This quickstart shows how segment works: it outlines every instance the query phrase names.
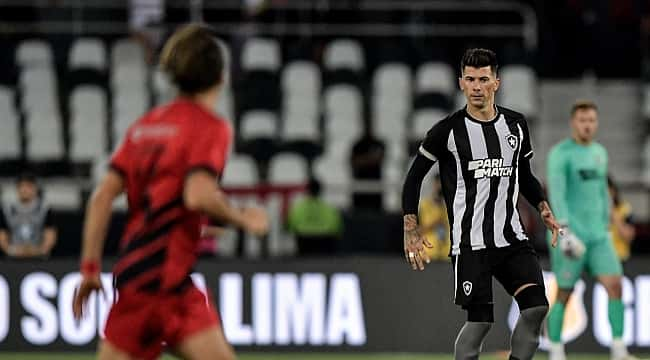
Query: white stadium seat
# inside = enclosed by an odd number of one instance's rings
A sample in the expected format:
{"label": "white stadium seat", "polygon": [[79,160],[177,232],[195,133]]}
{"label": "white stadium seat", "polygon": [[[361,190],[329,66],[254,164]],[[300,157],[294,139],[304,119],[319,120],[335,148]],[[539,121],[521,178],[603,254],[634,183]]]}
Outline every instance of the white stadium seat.
{"label": "white stadium seat", "polygon": [[406,92],[411,93],[412,89],[412,83],[411,72],[407,65],[400,63],[387,63],[380,66],[375,72],[373,80],[373,91],[375,95],[379,93],[398,94],[402,94]]}
{"label": "white stadium seat", "polygon": [[64,153],[62,121],[57,115],[49,112],[32,112],[26,118],[26,131],[27,144],[26,153],[28,159],[37,161],[42,160],[61,159]]}
{"label": "white stadium seat", "polygon": [[282,138],[286,140],[303,140],[318,141],[320,130],[319,128],[317,115],[313,114],[297,112],[290,112],[284,114]]}
{"label": "white stadium seat", "polygon": [[56,75],[54,69],[50,67],[36,67],[34,68],[28,68],[22,70],[19,76],[19,86],[24,91],[29,91],[33,90],[57,92],[57,86]]}
{"label": "white stadium seat", "polygon": [[270,184],[277,185],[301,185],[307,183],[309,176],[308,165],[305,159],[301,156],[297,154],[282,153],[274,156],[269,163],[269,171],[268,175]]}
{"label": "white stadium seat", "polygon": [[537,115],[538,107],[537,78],[532,68],[522,65],[506,65],[500,71],[501,85],[499,94],[500,96],[501,104],[516,111],[520,112],[529,117]]}
{"label": "white stadium seat", "polygon": [[417,94],[421,94],[429,92],[437,92],[451,97],[458,88],[457,76],[455,76],[455,72],[451,66],[445,63],[435,62],[430,62],[421,65],[418,69],[416,75],[416,83],[415,90]]}
{"label": "white stadium seat", "polygon": [[4,86],[0,86],[0,114],[6,114],[15,115],[16,110],[14,103],[15,98],[14,97],[14,91],[10,88]]}
{"label": "white stadium seat", "polygon": [[101,88],[94,86],[79,86],[72,92],[70,100],[71,123],[70,126],[71,148],[70,150],[72,159],[78,161],[91,161],[105,154],[107,146],[106,126],[107,122],[107,112],[106,95]]}
{"label": "white stadium seat", "polygon": [[229,89],[225,89],[220,95],[215,106],[215,111],[224,118],[225,121],[233,122],[235,118],[233,98],[232,93]]}
{"label": "white stadium seat", "polygon": [[68,66],[70,69],[83,68],[90,68],[100,70],[105,70],[107,66],[106,61],[107,61],[106,48],[102,40],[97,38],[80,38],[75,41],[70,49],[68,60]]}
{"label": "white stadium seat", "polygon": [[365,65],[363,50],[358,41],[347,39],[338,39],[329,43],[325,48],[323,56],[323,62],[326,69],[331,71],[345,69],[355,71],[360,71],[364,69]]}
{"label": "white stadium seat", "polygon": [[337,156],[329,156],[329,153],[314,160],[314,173],[316,177],[323,185],[323,189],[322,196],[325,201],[334,206],[341,208],[348,208],[351,202],[350,193],[350,187],[351,177],[349,164],[340,160]]}
{"label": "white stadium seat", "polygon": [[277,119],[275,114],[267,111],[254,110],[245,113],[241,119],[240,129],[241,139],[248,140],[256,138],[272,138],[276,137],[278,128],[277,123]]}
{"label": "white stadium seat", "polygon": [[257,185],[259,181],[258,171],[255,162],[252,157],[239,154],[233,154],[227,162],[221,181],[221,185],[224,187],[251,187]]}
{"label": "white stadium seat", "polygon": [[21,140],[19,120],[15,114],[3,114],[2,125],[2,131],[0,131],[0,159],[17,159],[20,155],[21,151],[20,138]]}
{"label": "white stadium seat", "polygon": [[315,63],[307,61],[295,61],[286,65],[283,70],[281,82],[284,93],[292,95],[305,92],[311,94],[319,94],[321,89],[321,75],[320,70]]}
{"label": "white stadium seat", "polygon": [[130,64],[136,66],[145,67],[145,51],[142,45],[138,42],[134,40],[125,38],[116,41],[113,45],[111,51],[111,67],[114,68],[124,64]]}
{"label": "white stadium seat", "polygon": [[427,132],[433,127],[434,123],[435,124],[446,117],[447,113],[442,110],[436,109],[421,109],[413,114],[412,122],[413,128],[412,126],[411,139],[414,140],[420,140],[425,138]]}
{"label": "white stadium seat", "polygon": [[53,55],[51,47],[47,42],[40,40],[27,40],[20,43],[17,48],[15,53],[16,59],[15,58],[17,64],[22,67],[41,66],[53,66]]}
{"label": "white stadium seat", "polygon": [[124,89],[131,89],[133,88],[142,89],[144,92],[147,88],[147,68],[138,65],[128,64],[124,64],[113,68],[111,73],[110,86],[113,91],[118,91]]}
{"label": "white stadium seat", "polygon": [[76,183],[69,181],[58,181],[56,182],[46,182],[42,184],[44,200],[51,208],[63,210],[78,210],[82,204],[80,187]]}
{"label": "white stadium seat", "polygon": [[253,38],[246,41],[242,50],[241,61],[242,67],[245,71],[258,70],[263,70],[275,72],[281,67],[281,56],[279,43],[275,39],[265,38]]}
{"label": "white stadium seat", "polygon": [[324,110],[326,115],[340,115],[360,121],[362,120],[362,114],[363,108],[362,97],[359,91],[356,87],[349,85],[336,85],[328,88],[324,95]]}

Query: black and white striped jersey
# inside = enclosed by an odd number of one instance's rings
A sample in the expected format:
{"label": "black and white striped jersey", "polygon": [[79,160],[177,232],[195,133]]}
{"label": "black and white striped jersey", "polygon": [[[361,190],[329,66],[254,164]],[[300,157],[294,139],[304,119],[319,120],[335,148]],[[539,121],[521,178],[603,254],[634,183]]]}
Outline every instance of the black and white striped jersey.
{"label": "black and white striped jersey", "polygon": [[471,117],[465,109],[459,110],[440,121],[431,128],[418,149],[421,154],[431,160],[439,162],[442,189],[447,208],[452,240],[451,254],[456,255],[463,251],[505,247],[519,241],[527,240],[517,209],[519,191],[518,174],[518,162],[524,157],[530,159],[533,155],[528,129],[524,115],[502,107],[497,107],[497,116],[489,121],[480,121]]}

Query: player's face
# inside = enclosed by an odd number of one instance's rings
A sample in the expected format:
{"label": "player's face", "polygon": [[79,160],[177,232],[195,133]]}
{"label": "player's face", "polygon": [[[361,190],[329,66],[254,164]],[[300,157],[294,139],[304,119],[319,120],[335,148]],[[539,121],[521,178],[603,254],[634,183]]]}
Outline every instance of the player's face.
{"label": "player's face", "polygon": [[36,185],[29,181],[22,181],[17,184],[18,199],[22,202],[29,202],[34,199],[37,195],[37,190]]}
{"label": "player's face", "polygon": [[596,110],[592,109],[578,109],[572,118],[571,123],[573,131],[575,137],[582,142],[587,142],[591,141],[594,137],[596,133],[598,126],[598,118]]}
{"label": "player's face", "polygon": [[478,68],[467,66],[463,70],[462,76],[459,80],[459,85],[465,96],[468,104],[478,109],[482,109],[493,106],[495,93],[498,89],[500,81],[492,71],[490,66]]}

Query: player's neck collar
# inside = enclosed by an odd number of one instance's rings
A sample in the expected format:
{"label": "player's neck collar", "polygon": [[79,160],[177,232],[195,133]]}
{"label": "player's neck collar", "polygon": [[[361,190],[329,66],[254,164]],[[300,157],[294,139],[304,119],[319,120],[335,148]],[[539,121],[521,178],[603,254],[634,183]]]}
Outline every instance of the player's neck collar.
{"label": "player's neck collar", "polygon": [[477,119],[471,115],[468,109],[468,105],[466,105],[464,109],[465,115],[465,117],[471,121],[482,124],[486,125],[488,124],[492,124],[497,121],[500,117],[500,113],[498,108],[495,103],[494,107],[495,113],[495,114],[493,118],[488,120],[481,120]]}

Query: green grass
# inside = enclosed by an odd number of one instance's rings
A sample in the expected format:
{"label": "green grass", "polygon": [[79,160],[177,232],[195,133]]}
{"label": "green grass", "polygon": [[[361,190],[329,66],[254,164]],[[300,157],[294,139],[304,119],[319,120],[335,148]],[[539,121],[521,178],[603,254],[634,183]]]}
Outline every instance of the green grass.
{"label": "green grass", "polygon": [[[338,354],[308,353],[245,353],[239,355],[238,360],[344,360],[453,360],[451,355],[429,354],[346,354],[342,353]],[[0,352],[0,360],[90,360],[95,358],[92,354],[64,353],[4,353]],[[570,359],[575,360],[609,360],[608,354],[571,354]],[[489,355],[480,357],[483,360],[505,360],[506,356]],[[546,355],[540,355],[535,357],[535,359],[543,360],[547,359]],[[165,356],[162,360],[171,360],[175,358],[170,356]],[[641,356],[642,359],[650,358],[650,356]]]}

